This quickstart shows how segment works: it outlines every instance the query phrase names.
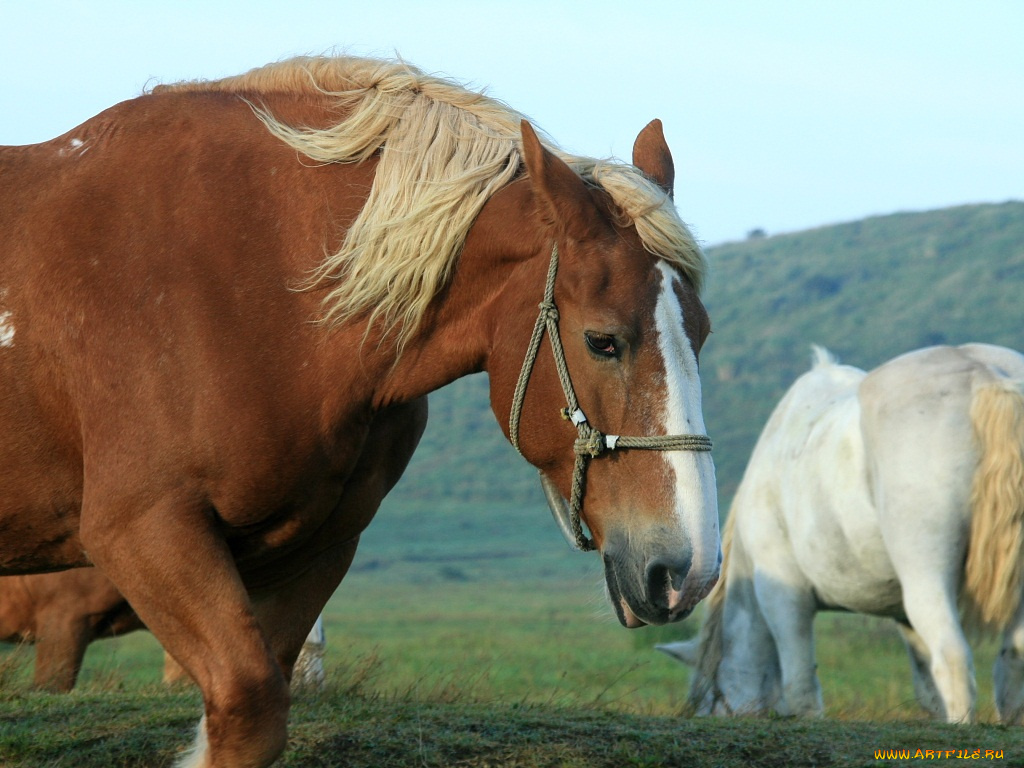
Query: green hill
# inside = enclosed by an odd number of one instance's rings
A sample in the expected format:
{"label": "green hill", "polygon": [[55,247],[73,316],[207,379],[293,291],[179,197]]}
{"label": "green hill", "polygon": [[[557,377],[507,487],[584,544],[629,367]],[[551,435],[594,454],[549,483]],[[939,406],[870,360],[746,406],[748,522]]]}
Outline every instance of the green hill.
{"label": "green hill", "polygon": [[[983,341],[1024,349],[1024,301],[1024,202],[974,205],[921,213],[900,213],[801,232],[732,243],[707,249],[711,272],[705,298],[715,329],[702,354],[705,417],[714,442],[723,512],[732,495],[760,429],[783,392],[809,364],[811,343],[824,345],[846,362],[866,369],[907,350],[932,344]],[[486,377],[479,375],[463,379],[430,396],[430,423],[418,453],[389,503],[512,502],[526,506],[543,505],[534,470],[518,457],[499,431],[489,407]]]}

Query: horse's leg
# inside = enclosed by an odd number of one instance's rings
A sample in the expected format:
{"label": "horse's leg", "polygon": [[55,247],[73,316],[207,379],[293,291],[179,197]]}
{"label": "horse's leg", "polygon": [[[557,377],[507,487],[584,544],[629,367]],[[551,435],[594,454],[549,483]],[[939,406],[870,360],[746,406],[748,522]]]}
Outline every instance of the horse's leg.
{"label": "horse's leg", "polygon": [[303,573],[271,591],[263,591],[253,596],[254,609],[269,641],[272,651],[287,679],[291,680],[295,663],[327,601],[337,588],[352,562],[358,543],[358,537],[334,547],[308,559],[309,567]]}
{"label": "horse's leg", "polygon": [[180,683],[184,685],[192,682],[188,674],[180,664],[170,654],[164,651],[164,666],[162,676],[162,682],[166,685],[172,686]]}
{"label": "horse's leg", "polygon": [[772,634],[778,651],[782,682],[782,694],[778,714],[821,717],[824,711],[820,684],[816,674],[813,623],[816,608],[813,593],[801,574],[795,569],[780,568],[777,572],[769,573],[759,569],[755,574],[754,583],[759,605]]}
{"label": "horse's leg", "polygon": [[91,638],[87,618],[58,609],[65,607],[57,604],[37,618],[38,636],[35,645],[35,655],[34,686],[38,689],[61,693],[68,692],[73,689],[80,671],[86,650]]}
{"label": "horse's leg", "polygon": [[1004,630],[1000,652],[995,662],[993,670],[995,705],[1001,722],[1010,725],[1024,725],[1024,600],[1018,606],[1014,617]]}
{"label": "horse's leg", "polygon": [[[360,456],[340,499],[336,510],[315,537],[321,548],[314,553],[304,552],[296,558],[302,565],[301,572],[274,588],[254,595],[255,608],[275,655],[289,680],[295,661],[323,607],[345,576],[355,555],[360,533],[372,519],[384,497],[400,478],[420,439],[427,421],[427,399],[423,398],[412,402],[394,405],[377,413],[372,423]],[[323,542],[338,542],[324,548]]]}
{"label": "horse's leg", "polygon": [[896,622],[910,658],[915,694],[918,701],[923,707],[935,717],[940,718],[944,716],[944,705],[935,684],[930,667],[930,655],[927,647],[918,633],[910,626],[902,622]]}
{"label": "horse's leg", "polygon": [[927,569],[914,567],[915,557],[905,556],[901,562],[895,562],[903,590],[904,610],[930,661],[931,678],[942,701],[945,721],[956,723],[972,722],[975,714],[976,688],[972,654],[960,624],[954,590],[941,575]]}
{"label": "horse's leg", "polygon": [[[883,538],[902,591],[903,608],[909,625],[913,628],[928,659],[932,679],[943,704],[944,720],[955,723],[974,721],[976,690],[972,655],[960,622],[957,595],[964,554],[964,530],[961,500],[955,490],[941,484],[903,483],[891,480],[877,503]],[[952,468],[946,474],[952,476]]]}
{"label": "horse's leg", "polygon": [[92,558],[132,604],[140,618],[197,683],[203,695],[205,708],[204,725],[197,748],[184,764],[198,768],[261,768],[271,763],[285,747],[289,692],[285,678],[270,652],[225,540],[218,533],[209,509],[183,490],[168,494],[139,512],[142,505],[87,495],[83,504],[81,538]]}
{"label": "horse's leg", "polygon": [[297,659],[293,667],[291,685],[293,690],[301,690],[322,691],[326,683],[326,677],[323,663],[323,659],[326,645],[322,613],[317,619],[302,645]]}

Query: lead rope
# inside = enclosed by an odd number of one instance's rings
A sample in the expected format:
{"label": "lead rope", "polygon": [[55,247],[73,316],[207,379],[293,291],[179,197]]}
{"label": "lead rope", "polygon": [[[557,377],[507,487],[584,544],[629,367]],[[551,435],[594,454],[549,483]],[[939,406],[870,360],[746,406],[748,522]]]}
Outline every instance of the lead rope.
{"label": "lead rope", "polygon": [[571,421],[579,434],[574,443],[575,458],[570,501],[570,522],[577,547],[583,551],[591,551],[597,548],[582,530],[581,514],[585,475],[589,460],[607,451],[628,448],[650,450],[683,450],[703,452],[712,450],[711,440],[705,435],[628,436],[606,435],[590,425],[578,404],[567,366],[558,328],[559,313],[554,301],[554,289],[558,266],[558,251],[556,243],[552,250],[543,299],[513,395],[510,418],[510,440],[518,452],[523,456],[519,443],[519,427],[526,392],[545,329],[549,335],[556,368],[567,404],[561,411],[562,418]]}

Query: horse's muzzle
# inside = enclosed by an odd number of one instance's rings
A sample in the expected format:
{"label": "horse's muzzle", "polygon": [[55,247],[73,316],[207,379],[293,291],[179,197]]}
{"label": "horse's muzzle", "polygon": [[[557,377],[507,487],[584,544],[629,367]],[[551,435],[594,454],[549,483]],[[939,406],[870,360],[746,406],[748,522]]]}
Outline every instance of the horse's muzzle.
{"label": "horse's muzzle", "polygon": [[692,571],[692,556],[688,548],[677,547],[673,549],[660,547],[653,552],[638,548],[630,547],[625,536],[612,536],[602,551],[607,586],[612,604],[621,623],[629,629],[647,625],[661,625],[681,620],[687,617],[698,603],[711,591],[718,578],[717,572],[704,578]]}

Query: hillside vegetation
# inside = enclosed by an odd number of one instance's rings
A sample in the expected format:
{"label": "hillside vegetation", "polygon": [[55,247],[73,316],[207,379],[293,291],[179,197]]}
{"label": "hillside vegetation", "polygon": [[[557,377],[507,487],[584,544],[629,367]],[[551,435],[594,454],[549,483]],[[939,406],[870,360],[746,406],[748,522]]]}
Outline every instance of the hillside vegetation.
{"label": "hillside vegetation", "polygon": [[[737,242],[707,249],[711,270],[705,298],[714,330],[702,355],[705,416],[713,441],[724,512],[768,413],[795,378],[809,366],[811,343],[825,346],[847,363],[868,369],[902,352],[931,344],[983,341],[1024,349],[1021,294],[1024,287],[1024,202],[974,205],[921,213],[900,213],[796,233]],[[513,501],[523,504],[542,504],[535,473],[516,455],[499,431],[489,407],[486,377],[480,374],[459,381],[430,397],[431,418],[422,444],[395,496],[395,501]]]}

